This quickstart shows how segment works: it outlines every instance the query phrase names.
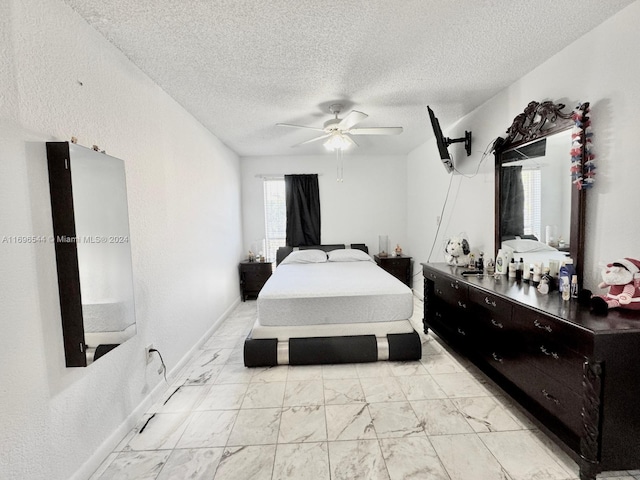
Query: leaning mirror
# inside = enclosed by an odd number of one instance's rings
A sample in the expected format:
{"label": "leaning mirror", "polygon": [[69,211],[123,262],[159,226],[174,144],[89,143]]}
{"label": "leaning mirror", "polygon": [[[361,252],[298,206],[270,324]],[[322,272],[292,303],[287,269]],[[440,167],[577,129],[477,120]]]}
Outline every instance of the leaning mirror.
{"label": "leaning mirror", "polygon": [[68,367],[86,366],[133,336],[136,332],[127,199],[124,162],[108,155],[67,142],[48,142],[47,153],[54,238],[66,363]]}
{"label": "leaning mirror", "polygon": [[496,182],[495,199],[495,249],[503,248],[505,241],[511,246],[522,245],[522,251],[513,254],[522,257],[526,263],[542,261],[546,266],[550,260],[561,261],[567,257],[572,257],[577,273],[582,274],[584,235],[584,191],[573,188],[570,171],[571,161],[571,130],[574,125],[571,111],[563,111],[564,105],[551,102],[530,102],[525,111],[516,117],[506,133],[506,138],[499,138],[495,145],[495,178]]}

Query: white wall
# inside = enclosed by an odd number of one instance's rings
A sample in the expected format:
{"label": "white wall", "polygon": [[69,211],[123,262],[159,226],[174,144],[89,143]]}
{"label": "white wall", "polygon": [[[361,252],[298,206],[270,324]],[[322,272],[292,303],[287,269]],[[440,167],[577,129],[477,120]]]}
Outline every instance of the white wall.
{"label": "white wall", "polygon": [[378,253],[378,235],[388,235],[390,248],[399,243],[408,255],[412,254],[406,246],[406,213],[407,197],[406,193],[407,177],[405,156],[362,156],[345,152],[343,163],[343,183],[337,182],[337,162],[333,152],[325,155],[310,156],[264,157],[243,157],[241,161],[244,246],[246,252],[254,241],[264,239],[264,208],[262,179],[258,175],[274,175],[315,173],[319,174],[321,213],[321,240],[323,244],[338,243],[366,243],[371,254]]}
{"label": "white wall", "polygon": [[[0,301],[0,479],[85,479],[140,417],[155,387],[165,388],[161,375],[144,364],[144,346],[152,342],[160,351],[169,369],[175,369],[204,336],[239,300],[237,265],[242,249],[239,159],[60,0],[11,0],[0,2]],[[52,234],[45,149],[46,140],[67,140],[76,135],[83,146],[97,145],[125,161],[129,203],[136,312],[138,335],[87,368],[65,368],[53,243],[22,244],[2,242],[3,238]]]}
{"label": "white wall", "polygon": [[[637,44],[637,26],[640,21],[640,2],[635,2],[569,46],[446,130],[445,135],[457,137],[465,130],[473,130],[474,144],[472,157],[466,158],[457,148],[456,165],[464,172],[473,172],[477,166],[484,148],[491,139],[502,135],[513,119],[532,100],[561,102],[572,108],[580,102],[590,101],[597,169],[596,184],[587,197],[584,286],[595,290],[600,278],[601,262],[609,262],[621,257],[639,257],[637,213],[640,209],[640,198],[637,188],[640,166],[637,144],[640,106],[640,50],[631,46]],[[437,156],[435,140],[431,139],[408,155],[408,243],[418,261],[423,262],[429,258],[429,248],[436,232],[435,217],[442,207],[445,198],[447,178]],[[494,197],[493,160],[492,156],[487,158],[474,178],[453,177],[452,191],[441,233],[436,241],[436,252],[430,261],[442,261],[442,235],[466,231],[473,248],[493,252]]]}

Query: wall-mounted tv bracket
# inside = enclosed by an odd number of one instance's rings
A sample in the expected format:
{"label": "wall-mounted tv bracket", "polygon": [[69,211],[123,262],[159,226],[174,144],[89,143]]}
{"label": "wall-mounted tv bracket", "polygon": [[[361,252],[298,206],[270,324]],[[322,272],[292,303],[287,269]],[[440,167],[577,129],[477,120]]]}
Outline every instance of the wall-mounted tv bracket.
{"label": "wall-mounted tv bracket", "polygon": [[465,136],[459,138],[453,139],[446,137],[444,139],[447,147],[453,143],[457,143],[464,142],[465,149],[468,157],[471,153],[472,137],[472,131],[465,131]]}

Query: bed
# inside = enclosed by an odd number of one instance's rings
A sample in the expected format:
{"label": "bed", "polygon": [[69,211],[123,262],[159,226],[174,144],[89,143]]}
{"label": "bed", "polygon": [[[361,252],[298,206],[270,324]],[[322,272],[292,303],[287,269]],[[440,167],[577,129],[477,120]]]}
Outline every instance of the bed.
{"label": "bed", "polygon": [[295,250],[289,246],[278,250],[276,270],[264,286],[257,298],[257,319],[244,344],[244,364],[248,367],[265,366],[373,362],[381,360],[407,361],[421,359],[421,340],[409,320],[413,312],[413,295],[411,289],[402,282],[376,265],[368,254],[365,244],[351,244],[350,248],[340,244],[305,247]]}
{"label": "bed", "polygon": [[537,240],[535,236],[524,236],[520,237],[509,238],[502,241],[501,248],[509,252],[517,260],[521,257],[526,265],[537,263],[549,266],[550,261],[557,261],[560,266],[569,256],[568,250],[566,251],[557,249]]}

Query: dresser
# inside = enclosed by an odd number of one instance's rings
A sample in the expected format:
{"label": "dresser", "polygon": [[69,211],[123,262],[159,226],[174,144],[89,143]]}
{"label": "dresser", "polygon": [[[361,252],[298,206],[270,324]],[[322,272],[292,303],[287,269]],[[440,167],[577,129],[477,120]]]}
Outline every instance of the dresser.
{"label": "dresser", "polygon": [[379,255],[374,255],[374,259],[377,265],[384,269],[386,271],[400,280],[412,289],[412,271],[411,267],[412,261],[412,257],[403,255],[395,256],[380,257]]}
{"label": "dresser", "polygon": [[242,301],[244,301],[249,297],[256,297],[272,273],[272,262],[256,262],[242,261],[239,266],[239,270],[240,286]]}
{"label": "dresser", "polygon": [[490,276],[461,276],[463,268],[435,263],[422,264],[424,279],[424,333],[430,329],[451,346],[468,358],[526,410],[537,424],[579,463],[581,480],[594,480],[600,471],[640,469],[640,334],[640,313],[616,309],[603,316],[594,315],[575,300],[563,301],[557,290],[543,296],[531,285],[503,277],[498,280]]}

